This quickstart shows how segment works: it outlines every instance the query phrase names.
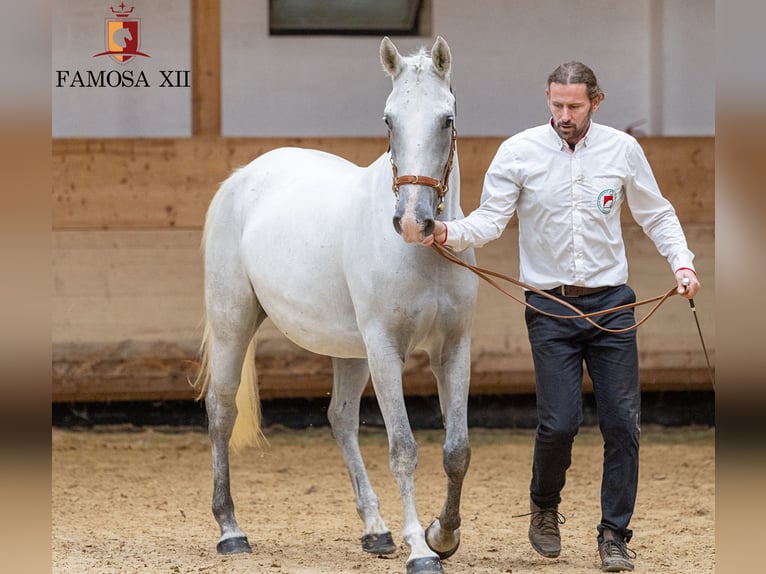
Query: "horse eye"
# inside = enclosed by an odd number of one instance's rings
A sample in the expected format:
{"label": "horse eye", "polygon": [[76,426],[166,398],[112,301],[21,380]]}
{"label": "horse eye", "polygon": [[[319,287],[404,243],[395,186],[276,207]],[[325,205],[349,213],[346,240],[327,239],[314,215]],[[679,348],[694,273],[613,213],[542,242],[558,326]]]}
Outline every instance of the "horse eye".
{"label": "horse eye", "polygon": [[386,125],[390,128],[391,126],[390,120],[388,116],[383,116],[382,120],[384,121]]}
{"label": "horse eye", "polygon": [[454,116],[448,116],[445,118],[444,127],[446,128],[451,128],[454,122]]}

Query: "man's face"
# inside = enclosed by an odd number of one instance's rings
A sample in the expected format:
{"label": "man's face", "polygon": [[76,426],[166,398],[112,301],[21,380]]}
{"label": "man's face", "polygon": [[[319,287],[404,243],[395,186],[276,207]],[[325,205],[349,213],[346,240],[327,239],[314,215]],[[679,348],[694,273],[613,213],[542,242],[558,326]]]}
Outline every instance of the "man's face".
{"label": "man's face", "polygon": [[552,115],[554,128],[561,138],[570,144],[574,144],[580,140],[588,129],[592,113],[598,109],[600,98],[596,98],[592,101],[588,98],[586,85],[582,83],[576,84],[561,84],[552,82],[546,92],[547,102]]}

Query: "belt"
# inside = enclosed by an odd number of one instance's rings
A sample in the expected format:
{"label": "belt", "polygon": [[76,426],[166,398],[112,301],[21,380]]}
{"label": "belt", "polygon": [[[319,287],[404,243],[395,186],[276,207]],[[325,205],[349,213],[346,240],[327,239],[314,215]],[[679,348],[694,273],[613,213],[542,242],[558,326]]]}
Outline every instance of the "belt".
{"label": "belt", "polygon": [[609,286],[590,287],[567,285],[561,285],[545,291],[549,293],[566,297],[578,297],[598,293],[606,290],[610,288]]}

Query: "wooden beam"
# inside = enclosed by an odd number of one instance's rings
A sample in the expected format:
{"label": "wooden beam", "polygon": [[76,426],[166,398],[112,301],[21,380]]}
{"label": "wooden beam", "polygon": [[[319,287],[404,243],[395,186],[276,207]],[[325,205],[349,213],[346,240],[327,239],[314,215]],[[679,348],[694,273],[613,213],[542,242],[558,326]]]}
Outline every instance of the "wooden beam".
{"label": "wooden beam", "polygon": [[232,171],[268,151],[280,146],[314,147],[341,155],[365,166],[385,151],[385,140],[371,138],[359,140],[324,138],[254,139],[207,137],[198,136],[193,138],[173,139],[53,139],[52,172],[53,176],[52,221],[54,229],[138,229],[201,228],[208,203],[219,185]]}
{"label": "wooden beam", "polygon": [[[173,344],[122,343],[113,345],[53,345],[52,402],[84,402],[142,400],[182,400],[195,398],[197,393],[190,383],[195,380],[198,364],[196,353]],[[256,357],[259,391],[261,399],[316,397],[329,396],[332,389],[331,359],[301,350],[284,341],[270,341],[264,345],[259,345]],[[472,369],[470,394],[533,394],[535,389],[534,374],[531,369],[508,370],[498,364],[496,369]],[[671,368],[659,367],[641,369],[642,391],[711,390],[707,371],[701,367]],[[436,384],[425,354],[416,353],[408,360],[403,375],[404,393],[410,396],[425,396],[437,394]],[[590,392],[593,388],[586,375],[583,384],[584,391]],[[365,394],[372,395],[372,388],[369,382]]]}
{"label": "wooden beam", "polygon": [[191,0],[192,35],[192,135],[211,135],[216,136],[221,134],[221,12],[220,0]]}
{"label": "wooden beam", "polygon": [[[342,156],[359,165],[368,165],[386,150],[386,141],[380,138],[223,138],[213,136],[178,139],[57,139],[53,141],[53,199],[52,221],[54,229],[200,228],[209,202],[217,187],[232,171],[271,149],[285,145],[320,149]],[[703,137],[683,138],[642,138],[642,143],[663,192],[674,205],[683,224],[714,223],[714,139]],[[484,174],[502,140],[498,138],[460,138],[461,199],[464,211],[468,212],[478,206]]]}

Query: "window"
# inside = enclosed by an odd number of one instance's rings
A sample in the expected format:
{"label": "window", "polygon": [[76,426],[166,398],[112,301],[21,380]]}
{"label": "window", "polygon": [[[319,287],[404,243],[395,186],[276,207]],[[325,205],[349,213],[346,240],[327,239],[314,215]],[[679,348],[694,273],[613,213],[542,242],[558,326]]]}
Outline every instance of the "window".
{"label": "window", "polygon": [[430,35],[430,0],[270,0],[269,9],[270,31],[271,35],[385,35]]}

